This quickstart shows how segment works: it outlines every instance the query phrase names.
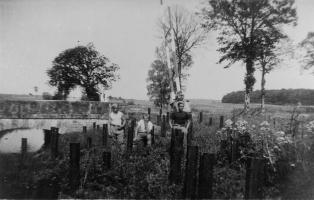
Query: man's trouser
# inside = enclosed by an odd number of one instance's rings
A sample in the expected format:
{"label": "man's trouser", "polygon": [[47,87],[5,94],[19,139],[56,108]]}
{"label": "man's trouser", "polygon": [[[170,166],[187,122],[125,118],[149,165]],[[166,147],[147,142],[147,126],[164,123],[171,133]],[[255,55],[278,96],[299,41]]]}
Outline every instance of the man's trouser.
{"label": "man's trouser", "polygon": [[146,148],[147,144],[149,147],[151,144],[151,134],[147,134],[147,132],[139,132],[138,134],[139,140],[143,141],[142,142],[144,147],[145,146]]}
{"label": "man's trouser", "polygon": [[119,143],[123,143],[124,139],[124,129],[118,130],[120,129],[119,126],[111,125],[110,127],[110,131],[115,140],[119,142]]}

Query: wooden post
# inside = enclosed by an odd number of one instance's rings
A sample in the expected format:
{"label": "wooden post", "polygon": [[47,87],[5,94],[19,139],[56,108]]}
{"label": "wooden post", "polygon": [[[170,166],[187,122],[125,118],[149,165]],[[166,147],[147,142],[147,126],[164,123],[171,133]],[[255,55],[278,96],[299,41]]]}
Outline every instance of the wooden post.
{"label": "wooden post", "polygon": [[162,116],[162,109],[159,110],[159,115]]}
{"label": "wooden post", "polygon": [[195,199],[196,197],[197,180],[197,176],[198,156],[198,146],[188,146],[187,149],[187,159],[185,171],[185,178],[183,192],[183,197],[186,198],[191,199]]}
{"label": "wooden post", "polygon": [[166,118],[164,114],[162,117],[161,132],[161,137],[165,137],[166,135]]}
{"label": "wooden post", "polygon": [[83,133],[86,134],[87,132],[87,127],[85,126],[83,126]]}
{"label": "wooden post", "polygon": [[92,138],[91,137],[87,137],[87,148],[90,149],[92,148]]}
{"label": "wooden post", "polygon": [[209,126],[212,126],[213,122],[212,117],[210,117],[209,120]]}
{"label": "wooden post", "polygon": [[95,126],[97,127],[97,131],[100,131],[100,125]]}
{"label": "wooden post", "polygon": [[167,129],[170,128],[169,119],[170,121],[170,114],[168,111],[166,114],[166,125]]}
{"label": "wooden post", "polygon": [[151,132],[150,131],[151,135],[151,145],[154,145],[155,143],[155,136],[154,131],[155,127],[153,125]]}
{"label": "wooden post", "polygon": [[149,122],[151,119],[151,109],[152,108],[148,107],[148,112]]}
{"label": "wooden post", "polygon": [[24,165],[25,157],[26,159],[27,149],[27,138],[21,138],[21,165]]}
{"label": "wooden post", "polygon": [[187,133],[187,145],[191,145],[193,138],[193,121],[191,121],[190,126]]}
{"label": "wooden post", "polygon": [[51,142],[51,130],[45,129],[43,129],[44,133],[44,148],[48,148],[50,146]]}
{"label": "wooden post", "polygon": [[219,128],[223,128],[224,124],[224,116],[220,116],[220,123]]}
{"label": "wooden post", "polygon": [[215,154],[214,154],[205,153],[201,155],[200,160],[199,172],[198,189],[198,198],[201,199],[210,199],[212,198],[213,176],[213,170],[215,162]]}
{"label": "wooden post", "polygon": [[182,168],[181,164],[182,158],[184,152],[183,145],[184,133],[182,133],[182,131],[178,129],[172,129],[171,139],[170,154],[170,165],[169,182],[172,183],[178,184],[181,182],[182,176]]}
{"label": "wooden post", "polygon": [[233,139],[232,142],[232,147],[231,145],[232,151],[232,155],[231,162],[233,162],[237,160],[240,156],[239,145],[239,143],[237,139]]}
{"label": "wooden post", "polygon": [[202,123],[203,119],[203,114],[202,110],[199,114],[199,123]]}
{"label": "wooden post", "polygon": [[102,138],[102,142],[103,146],[107,147],[108,139],[108,124],[103,124]]}
{"label": "wooden post", "polygon": [[109,170],[107,169],[111,169],[111,152],[109,151],[104,151],[102,155],[103,163],[103,165],[104,169]]}
{"label": "wooden post", "polygon": [[263,159],[252,158],[248,158],[246,168],[246,174],[245,193],[245,199],[262,199],[263,197],[263,193],[264,179],[265,175],[264,172],[265,160]]}
{"label": "wooden post", "polygon": [[69,172],[70,185],[72,189],[77,189],[80,183],[80,143],[70,143],[70,163],[69,168],[70,174]]}
{"label": "wooden post", "polygon": [[93,133],[95,133],[96,129],[96,122],[93,122]]}
{"label": "wooden post", "polygon": [[128,152],[132,152],[133,145],[134,131],[136,120],[134,119],[132,119],[129,126],[128,127],[127,143],[127,150]]}
{"label": "wooden post", "polygon": [[56,158],[58,155],[58,148],[59,132],[58,134],[59,129],[55,127],[51,127],[51,154],[52,158]]}

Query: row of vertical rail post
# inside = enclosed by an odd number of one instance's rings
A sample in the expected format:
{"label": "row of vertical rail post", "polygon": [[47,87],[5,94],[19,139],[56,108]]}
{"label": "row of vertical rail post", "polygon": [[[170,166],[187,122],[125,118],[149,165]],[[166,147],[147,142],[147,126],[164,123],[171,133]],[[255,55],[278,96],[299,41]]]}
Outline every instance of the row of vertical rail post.
{"label": "row of vertical rail post", "polygon": [[[191,145],[191,142],[187,141],[185,172],[182,171],[182,164],[185,159],[184,157],[184,133],[178,129],[171,129],[171,143],[169,152],[170,156],[169,183],[180,184],[184,176],[184,181],[182,193],[183,197],[193,199],[197,198],[204,199],[212,198],[213,193],[212,189],[213,185],[213,172],[216,158],[215,154],[209,153],[200,153],[199,147],[195,145]],[[247,160],[245,192],[245,198],[262,198],[263,196],[261,188],[264,177],[263,170],[265,164],[265,160],[251,158]],[[69,172],[70,184],[72,188],[77,188],[80,183],[80,143],[70,143],[69,146],[70,161],[69,166]],[[51,158],[55,160],[58,156],[59,129],[52,126],[50,130],[44,130],[44,148],[50,148]],[[127,135],[127,152],[132,152],[134,132],[137,120],[133,119],[128,121],[126,129]],[[102,153],[103,168],[107,170],[111,168],[111,151],[107,148]],[[169,113],[166,115],[161,115],[160,111],[161,127],[161,136],[164,137],[168,128],[167,123],[169,120]],[[102,141],[101,142],[104,147],[108,147],[108,124],[103,124],[101,133],[102,137]],[[234,160],[238,158],[238,141],[231,141],[231,159]],[[22,137],[21,152],[22,165],[27,154],[27,139]],[[228,141],[221,141],[221,151],[228,148]],[[87,136],[87,145],[88,149],[92,149],[92,138]],[[100,125],[93,124],[93,133],[100,132]],[[203,123],[203,113],[200,111],[199,119],[199,123]],[[219,127],[222,128],[224,117],[220,115],[220,122]],[[155,141],[154,127],[152,131],[152,145]],[[83,134],[87,133],[87,127],[83,125]],[[151,110],[149,107],[148,112],[150,119],[151,117]],[[209,119],[209,125],[212,125],[212,116]],[[190,129],[188,134],[192,134]]]}

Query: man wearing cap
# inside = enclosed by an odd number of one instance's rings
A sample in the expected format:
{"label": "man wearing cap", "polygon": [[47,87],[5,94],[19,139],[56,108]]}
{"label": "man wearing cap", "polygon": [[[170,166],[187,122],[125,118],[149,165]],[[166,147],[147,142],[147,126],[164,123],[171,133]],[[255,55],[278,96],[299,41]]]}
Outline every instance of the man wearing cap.
{"label": "man wearing cap", "polygon": [[124,129],[126,121],[122,112],[118,110],[118,105],[116,104],[111,105],[112,111],[109,115],[110,135],[111,134],[118,142],[122,143],[123,141],[124,133]]}

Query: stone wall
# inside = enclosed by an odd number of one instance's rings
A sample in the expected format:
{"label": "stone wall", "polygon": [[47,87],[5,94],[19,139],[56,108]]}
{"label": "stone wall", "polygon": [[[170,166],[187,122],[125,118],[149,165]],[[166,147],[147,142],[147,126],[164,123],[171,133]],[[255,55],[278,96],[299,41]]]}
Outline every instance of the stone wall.
{"label": "stone wall", "polygon": [[0,119],[94,119],[106,119],[108,115],[109,109],[109,104],[102,102],[96,102],[80,101],[76,102],[62,101],[0,101]]}

